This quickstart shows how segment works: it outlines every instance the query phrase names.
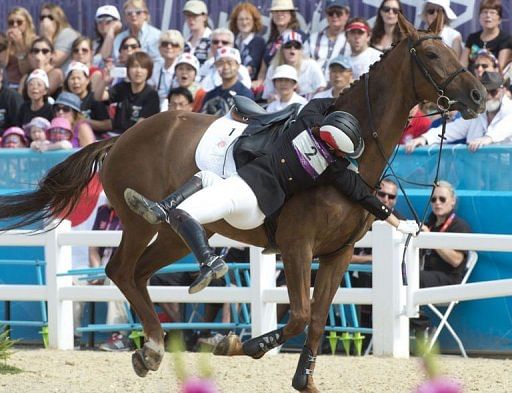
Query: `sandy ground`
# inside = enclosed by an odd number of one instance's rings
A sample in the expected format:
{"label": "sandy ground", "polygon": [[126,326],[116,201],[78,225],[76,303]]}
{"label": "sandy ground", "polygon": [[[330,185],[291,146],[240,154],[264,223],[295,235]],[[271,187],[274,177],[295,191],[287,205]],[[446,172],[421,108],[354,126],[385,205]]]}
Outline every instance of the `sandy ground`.
{"label": "sandy ground", "polygon": [[[109,392],[178,392],[177,379],[173,370],[175,358],[167,353],[159,371],[150,374],[145,378],[138,378],[131,369],[131,353],[108,353],[96,351],[64,351],[37,349],[19,349],[10,359],[9,364],[22,368],[24,372],[14,375],[0,375],[0,392],[12,393],[53,392],[92,392],[96,393]],[[316,386],[323,392],[411,392],[425,377],[418,358],[398,359],[370,357],[351,357],[323,355],[318,357],[315,378]],[[186,352],[182,358],[186,363],[187,369],[191,374],[197,372],[201,356],[206,356],[207,362],[214,371],[218,385],[222,393],[257,392],[265,393],[282,392],[293,392],[291,381],[298,359],[298,354],[282,354],[255,360],[246,357],[228,358]],[[462,382],[465,392],[512,392],[512,360],[478,359],[465,359],[454,356],[441,356],[438,363],[444,373],[455,377]]]}

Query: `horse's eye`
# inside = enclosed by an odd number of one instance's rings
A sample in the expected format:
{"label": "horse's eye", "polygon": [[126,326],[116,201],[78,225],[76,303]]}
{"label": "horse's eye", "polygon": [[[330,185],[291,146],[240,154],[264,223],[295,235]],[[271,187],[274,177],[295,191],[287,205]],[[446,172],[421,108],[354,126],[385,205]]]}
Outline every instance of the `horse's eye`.
{"label": "horse's eye", "polygon": [[426,55],[428,58],[434,60],[439,58],[439,56],[435,53],[431,52],[427,52]]}

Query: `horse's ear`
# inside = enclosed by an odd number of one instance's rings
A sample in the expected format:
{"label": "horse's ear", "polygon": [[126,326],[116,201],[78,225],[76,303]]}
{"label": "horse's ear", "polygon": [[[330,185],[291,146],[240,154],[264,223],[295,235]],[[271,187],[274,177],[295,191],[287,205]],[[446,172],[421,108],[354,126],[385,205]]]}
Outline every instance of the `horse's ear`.
{"label": "horse's ear", "polygon": [[413,38],[418,36],[417,31],[413,25],[404,17],[402,13],[398,13],[398,23],[400,30],[405,37],[411,37]]}
{"label": "horse's ear", "polygon": [[436,18],[428,28],[428,30],[432,32],[434,34],[438,36],[441,31],[443,27],[443,13],[441,12],[437,12],[437,16]]}

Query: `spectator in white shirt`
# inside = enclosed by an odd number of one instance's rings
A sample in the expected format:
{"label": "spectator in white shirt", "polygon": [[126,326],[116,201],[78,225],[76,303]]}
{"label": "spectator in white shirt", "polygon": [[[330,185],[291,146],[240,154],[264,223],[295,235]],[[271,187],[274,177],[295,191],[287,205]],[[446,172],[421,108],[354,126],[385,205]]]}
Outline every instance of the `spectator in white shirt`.
{"label": "spectator in white shirt", "polygon": [[382,53],[374,48],[369,47],[369,43],[371,35],[371,29],[367,21],[362,18],[353,18],[348,21],[345,31],[347,36],[347,40],[351,49],[352,71],[354,80],[359,79],[361,75],[369,71],[369,66],[379,60]]}
{"label": "spectator in white shirt", "polygon": [[277,99],[271,102],[266,108],[267,112],[276,112],[294,103],[298,103],[301,104],[301,108],[308,102],[305,98],[299,95],[295,91],[298,80],[296,68],[285,64],[277,67],[272,78],[277,97]]}
{"label": "spectator in white shirt", "polygon": [[331,88],[318,93],[312,98],[334,98],[339,96],[342,91],[349,87],[353,80],[352,77],[352,65],[350,57],[341,55],[338,55],[329,62],[329,80]]}
{"label": "spectator in white shirt", "polygon": [[[488,93],[486,104],[486,111],[475,118],[470,120],[458,119],[453,122],[446,125],[445,139],[444,143],[455,143],[461,141],[465,141],[470,151],[477,151],[480,147],[491,144],[503,142],[510,143],[512,139],[512,102],[505,94],[504,80],[498,72],[485,72],[481,79],[482,84],[486,87]],[[410,153],[414,151],[416,147],[421,146],[440,143],[441,126],[430,130],[418,137],[413,139],[406,144],[406,152]]]}
{"label": "spectator in white shirt", "polygon": [[305,45],[305,52],[322,67],[322,69],[327,79],[329,75],[328,65],[330,61],[339,54],[344,55],[350,55],[350,47],[347,42],[344,30],[347,21],[350,15],[350,8],[347,0],[326,0],[325,5],[325,11],[327,18],[327,27],[319,32],[312,33]]}

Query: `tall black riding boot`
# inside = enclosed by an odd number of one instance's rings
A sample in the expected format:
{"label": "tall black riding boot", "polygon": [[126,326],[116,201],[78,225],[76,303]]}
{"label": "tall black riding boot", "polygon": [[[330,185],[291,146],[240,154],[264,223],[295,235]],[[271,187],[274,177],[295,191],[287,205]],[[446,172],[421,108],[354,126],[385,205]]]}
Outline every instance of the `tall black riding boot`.
{"label": "tall black riding boot", "polygon": [[190,249],[200,264],[199,275],[189,287],[189,293],[193,294],[200,291],[209,285],[212,279],[224,277],[228,270],[228,266],[221,257],[215,255],[214,249],[209,246],[206,233],[202,225],[198,222],[185,211],[180,209],[171,209],[168,214],[168,222],[173,229],[182,239]]}
{"label": "tall black riding boot", "polygon": [[146,198],[134,190],[129,188],[126,189],[124,193],[125,200],[130,208],[135,212],[140,215],[152,224],[159,224],[163,222],[169,222],[168,218],[169,212],[191,195],[202,189],[202,182],[201,178],[197,176],[194,176],[182,186],[163,200],[159,202],[154,202]]}

